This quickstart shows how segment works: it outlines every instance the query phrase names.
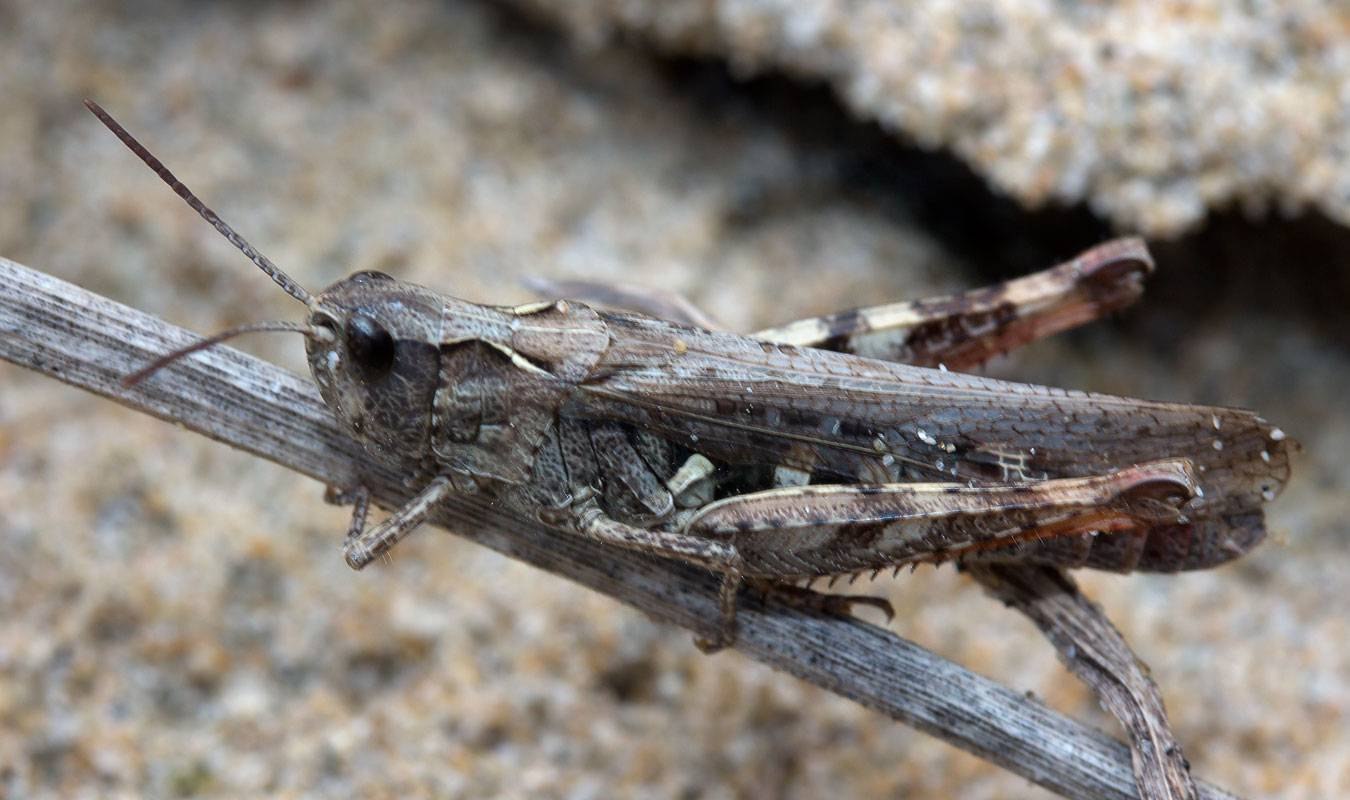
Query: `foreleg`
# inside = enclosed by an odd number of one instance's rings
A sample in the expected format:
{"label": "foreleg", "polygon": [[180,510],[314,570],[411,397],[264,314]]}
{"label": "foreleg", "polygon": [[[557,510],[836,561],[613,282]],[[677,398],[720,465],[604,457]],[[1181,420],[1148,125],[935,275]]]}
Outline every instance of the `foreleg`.
{"label": "foreleg", "polygon": [[454,491],[451,481],[448,477],[442,476],[432,480],[413,498],[382,522],[368,530],[364,528],[365,504],[359,497],[351,528],[343,548],[346,562],[352,569],[360,570],[385,553],[427,519],[439,504]]}

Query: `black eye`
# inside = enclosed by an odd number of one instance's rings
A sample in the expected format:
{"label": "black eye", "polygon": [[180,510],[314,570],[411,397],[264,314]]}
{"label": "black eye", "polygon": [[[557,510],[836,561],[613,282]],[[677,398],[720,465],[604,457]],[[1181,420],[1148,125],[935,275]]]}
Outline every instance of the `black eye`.
{"label": "black eye", "polygon": [[367,378],[377,379],[389,372],[394,360],[394,342],[389,332],[368,315],[356,314],[347,320],[346,331],[346,345],[349,355]]}

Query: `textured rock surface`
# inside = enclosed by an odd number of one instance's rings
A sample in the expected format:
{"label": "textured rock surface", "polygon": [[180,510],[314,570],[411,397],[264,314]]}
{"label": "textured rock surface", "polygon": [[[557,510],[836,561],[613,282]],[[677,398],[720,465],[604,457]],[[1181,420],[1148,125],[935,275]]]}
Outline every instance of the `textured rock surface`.
{"label": "textured rock surface", "polygon": [[726,57],[744,72],[784,71],[832,85],[855,112],[929,148],[949,148],[1002,189],[1027,204],[1082,201],[1122,226],[1158,235],[1180,232],[1200,222],[1208,210],[1238,204],[1251,209],[1314,207],[1345,223],[1350,216],[1350,11],[1334,0],[1235,4],[1221,0],[1190,2],[1053,3],[1036,0],[906,3],[883,0],[587,0],[565,3],[519,0],[550,17],[561,18],[585,42],[602,41],[616,31],[636,33],[672,51]]}
{"label": "textured rock surface", "polygon": [[[477,300],[525,301],[515,279],[525,272],[645,282],[685,292],[728,323],[745,329],[858,303],[925,294],[989,279],[992,265],[1043,263],[1086,243],[1033,237],[1047,222],[1001,206],[971,182],[927,185],[928,161],[854,129],[839,108],[787,85],[739,87],[711,69],[661,65],[634,48],[571,54],[556,35],[491,6],[412,3],[375,15],[366,4],[89,4],[80,13],[37,2],[0,5],[0,253],[204,332],[248,320],[294,317],[296,306],[169,193],[79,105],[96,96],[247,236],[312,289],[359,268],[379,268]],[[391,565],[353,575],[338,555],[346,514],[320,502],[321,486],[3,363],[0,370],[0,796],[201,796],[710,797],[1044,797],[1018,779],[849,703],[731,655],[701,657],[683,632],[660,627],[607,600],[445,536],[423,532],[399,548]],[[1129,319],[1000,362],[991,371],[1079,388],[1256,406],[1308,445],[1289,491],[1274,508],[1275,540],[1231,568],[1174,578],[1082,576],[1153,669],[1197,773],[1246,795],[1316,799],[1350,792],[1348,598],[1350,365],[1339,319],[1313,312],[1342,304],[1334,286],[1299,292],[1308,227],[1253,230],[1235,224],[1163,252],[1157,284]],[[896,603],[900,633],[1109,730],[1114,729],[1031,629],[948,569],[870,585]],[[282,336],[243,345],[300,369],[300,343]],[[999,233],[932,223],[982,214]],[[908,196],[928,189],[943,198],[917,212]],[[1345,239],[1334,227],[1313,226],[1334,251]]]}

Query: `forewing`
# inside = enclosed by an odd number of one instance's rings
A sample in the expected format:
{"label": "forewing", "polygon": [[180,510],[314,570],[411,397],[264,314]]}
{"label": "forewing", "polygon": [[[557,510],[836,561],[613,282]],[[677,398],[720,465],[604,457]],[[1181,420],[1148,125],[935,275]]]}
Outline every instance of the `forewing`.
{"label": "forewing", "polygon": [[611,334],[610,349],[563,410],[572,416],[622,420],[651,429],[723,463],[781,465],[813,473],[815,482],[874,483],[945,480],[989,483],[1091,476],[1162,458],[1189,458],[1197,467],[1201,496],[1194,502],[1201,513],[1239,513],[1255,509],[1280,493],[1289,473],[1284,435],[1255,414],[1244,410],[1152,402],[1015,383],[769,343],[728,334],[713,333],[634,316],[605,315]]}

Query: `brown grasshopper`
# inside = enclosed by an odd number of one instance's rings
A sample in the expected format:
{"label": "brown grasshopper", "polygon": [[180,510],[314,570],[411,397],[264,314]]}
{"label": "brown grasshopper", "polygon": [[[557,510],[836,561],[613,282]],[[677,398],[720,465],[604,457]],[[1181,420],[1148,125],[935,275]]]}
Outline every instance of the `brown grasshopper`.
{"label": "brown grasshopper", "polygon": [[340,424],[372,457],[404,471],[420,493],[382,523],[366,527],[369,493],[359,484],[335,495],[355,505],[343,552],[349,565],[359,570],[387,552],[441,504],[461,495],[485,495],[506,515],[541,521],[564,534],[699,565],[721,575],[722,632],[709,649],[733,641],[737,590],[746,581],[836,610],[880,600],[813,595],[797,585],[815,578],[944,561],[1003,561],[1116,570],[1178,571],[1215,566],[1252,549],[1265,535],[1262,506],[1281,492],[1289,473],[1285,434],[1253,413],[1237,409],[1154,402],[1000,381],[948,370],[972,367],[999,352],[1103,315],[1136,299],[1153,263],[1137,238],[1108,242],[1046,272],[953,297],[861,309],[742,336],[688,324],[706,320],[686,303],[648,293],[577,284],[567,290],[653,311],[655,316],[607,311],[566,299],[514,307],[480,306],[375,272],[359,272],[312,296],[230,228],[99,106],[87,101],[90,109],[192,207],[308,310],[304,323],[265,323],[233,329],[163,357],[126,380],[133,384],[173,360],[247,330],[303,332],[312,375]]}

